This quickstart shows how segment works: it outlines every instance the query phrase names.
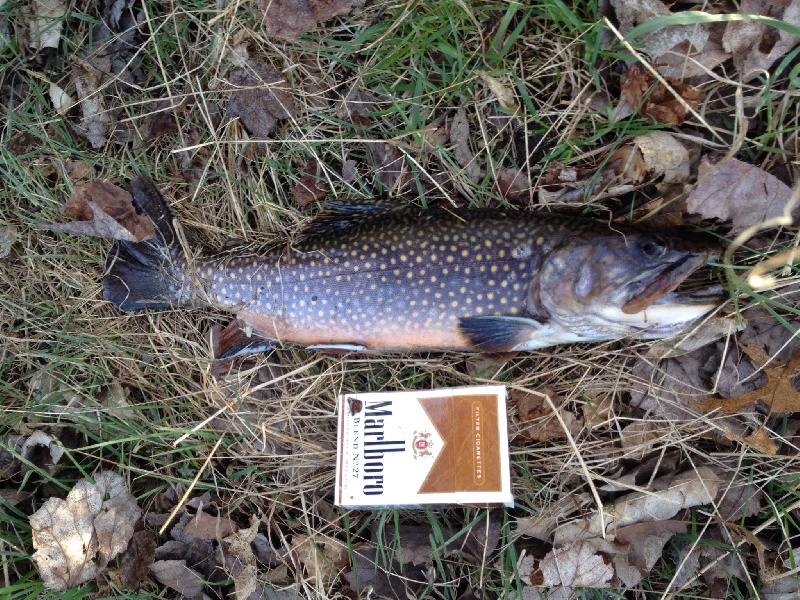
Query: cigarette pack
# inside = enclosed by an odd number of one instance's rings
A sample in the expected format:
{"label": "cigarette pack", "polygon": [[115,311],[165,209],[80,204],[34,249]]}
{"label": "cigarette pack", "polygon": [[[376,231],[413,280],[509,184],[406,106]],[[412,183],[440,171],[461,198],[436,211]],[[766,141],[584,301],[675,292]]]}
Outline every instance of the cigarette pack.
{"label": "cigarette pack", "polygon": [[512,506],[506,412],[506,390],[504,386],[480,386],[426,391],[347,394],[339,397],[338,445],[336,479],[336,505],[353,508],[403,506],[407,507],[440,504],[499,505]]}

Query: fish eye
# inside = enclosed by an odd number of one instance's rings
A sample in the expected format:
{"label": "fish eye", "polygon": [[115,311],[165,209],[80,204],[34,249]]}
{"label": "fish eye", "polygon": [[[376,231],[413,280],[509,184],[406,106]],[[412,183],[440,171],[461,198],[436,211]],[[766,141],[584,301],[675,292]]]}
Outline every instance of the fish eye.
{"label": "fish eye", "polygon": [[667,250],[665,243],[658,241],[648,241],[640,244],[640,251],[648,258],[657,258],[665,254]]}

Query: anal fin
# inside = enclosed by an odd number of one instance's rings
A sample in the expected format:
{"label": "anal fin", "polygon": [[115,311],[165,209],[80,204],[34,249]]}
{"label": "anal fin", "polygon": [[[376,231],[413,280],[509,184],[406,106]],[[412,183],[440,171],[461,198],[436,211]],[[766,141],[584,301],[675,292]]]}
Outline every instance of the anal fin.
{"label": "anal fin", "polygon": [[543,327],[539,322],[531,318],[507,316],[473,316],[460,319],[459,326],[460,332],[474,349],[483,352],[510,352],[530,339]]}
{"label": "anal fin", "polygon": [[225,359],[265,352],[276,347],[275,341],[252,333],[248,335],[248,333],[242,328],[237,320],[233,320],[220,334],[215,346],[215,358],[220,359]]}

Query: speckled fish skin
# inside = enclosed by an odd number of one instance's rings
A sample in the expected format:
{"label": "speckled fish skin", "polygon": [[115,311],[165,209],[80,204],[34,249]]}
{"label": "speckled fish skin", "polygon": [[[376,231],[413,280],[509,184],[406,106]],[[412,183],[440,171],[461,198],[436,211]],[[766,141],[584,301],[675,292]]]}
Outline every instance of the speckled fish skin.
{"label": "speckled fish skin", "polygon": [[[559,343],[613,339],[631,335],[650,338],[671,336],[715,306],[716,300],[676,295],[670,291],[717,251],[710,243],[655,236],[630,229],[612,231],[606,224],[564,216],[510,211],[378,210],[326,215],[317,230],[293,245],[266,246],[248,243],[217,255],[201,254],[187,258],[172,229],[172,216],[158,194],[162,207],[153,207],[153,189],[147,188],[151,201],[138,197],[140,208],[154,219],[162,239],[138,244],[119,242],[111,254],[105,282],[105,296],[123,310],[182,305],[208,305],[234,312],[243,323],[265,338],[315,347],[339,347],[378,353],[431,350],[503,351],[539,348]],[[150,289],[142,291],[140,279],[151,273]],[[626,305],[643,309],[625,312]]]}
{"label": "speckled fish skin", "polygon": [[209,304],[234,311],[246,323],[276,339],[308,345],[347,344],[373,350],[468,348],[457,329],[460,318],[481,315],[524,315],[529,281],[545,254],[568,233],[567,222],[559,218],[539,219],[533,228],[530,219],[510,219],[496,213],[470,214],[464,221],[442,211],[419,218],[403,215],[369,220],[365,224],[333,236],[317,235],[292,247],[261,255],[256,253],[224,259],[200,260],[196,268]]}

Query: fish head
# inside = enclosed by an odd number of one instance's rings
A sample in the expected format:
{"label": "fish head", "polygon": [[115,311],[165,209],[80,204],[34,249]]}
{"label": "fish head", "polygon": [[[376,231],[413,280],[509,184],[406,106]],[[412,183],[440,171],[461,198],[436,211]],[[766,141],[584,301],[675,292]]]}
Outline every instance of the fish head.
{"label": "fish head", "polygon": [[545,258],[531,289],[529,299],[533,314],[542,314],[590,339],[594,332],[607,338],[609,333],[620,336],[633,335],[649,338],[661,338],[676,335],[691,323],[717,306],[721,300],[721,288],[708,287],[690,294],[674,291],[688,276],[720,254],[719,244],[708,237],[694,234],[662,236],[634,230],[607,231],[601,232],[575,232]]}

